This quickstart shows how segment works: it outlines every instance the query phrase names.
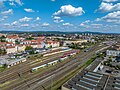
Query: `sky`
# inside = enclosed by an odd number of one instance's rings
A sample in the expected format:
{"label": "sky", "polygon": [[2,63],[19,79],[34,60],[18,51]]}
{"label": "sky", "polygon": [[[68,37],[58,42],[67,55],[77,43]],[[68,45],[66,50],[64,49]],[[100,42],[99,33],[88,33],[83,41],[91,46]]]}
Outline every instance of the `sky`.
{"label": "sky", "polygon": [[113,33],[120,33],[120,0],[0,0],[0,31],[4,31],[8,30],[11,31],[53,31],[72,32],[76,31],[83,32],[87,31],[94,32]]}

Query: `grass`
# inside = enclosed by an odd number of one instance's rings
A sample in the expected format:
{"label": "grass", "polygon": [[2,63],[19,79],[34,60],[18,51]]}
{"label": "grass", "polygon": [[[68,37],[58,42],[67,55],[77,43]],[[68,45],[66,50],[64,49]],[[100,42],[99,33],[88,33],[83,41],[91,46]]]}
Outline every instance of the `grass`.
{"label": "grass", "polygon": [[3,72],[6,68],[7,67],[4,66],[0,67],[0,72]]}
{"label": "grass", "polygon": [[92,58],[84,64],[87,66],[90,65],[97,57],[96,56]]}
{"label": "grass", "polygon": [[0,84],[0,88],[1,88],[13,82],[14,80],[10,81],[9,81],[2,84]]}

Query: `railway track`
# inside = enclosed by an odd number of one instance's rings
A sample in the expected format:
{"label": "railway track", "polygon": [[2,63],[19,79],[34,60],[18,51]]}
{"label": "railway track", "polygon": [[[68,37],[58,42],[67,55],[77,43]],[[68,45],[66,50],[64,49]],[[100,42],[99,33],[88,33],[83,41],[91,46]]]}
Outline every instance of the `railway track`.
{"label": "railway track", "polygon": [[13,80],[17,78],[19,78],[20,75],[26,74],[30,72],[31,68],[41,65],[45,63],[47,63],[59,58],[61,55],[65,53],[66,52],[62,53],[58,54],[60,55],[52,55],[50,60],[50,57],[44,57],[39,59],[42,59],[43,62],[31,63],[31,60],[29,60],[23,63],[16,66],[9,68],[11,69],[4,72],[0,73],[0,77],[1,75],[0,80],[0,84],[4,83],[8,81]]}
{"label": "railway track", "polygon": [[[27,80],[24,82],[24,79],[23,82],[17,84],[11,87],[9,87],[9,90],[10,88],[15,90],[21,90],[22,87],[25,88],[25,87],[28,87],[28,84],[29,86],[34,85],[34,83],[36,83],[36,82],[41,81],[41,78],[40,78],[41,76],[45,76],[45,74],[48,74],[49,75],[50,72],[47,72],[43,74],[41,74],[33,78],[31,78],[29,80]],[[85,62],[85,60],[88,60],[87,58],[83,58],[83,57],[91,57],[92,55],[90,54],[90,52],[96,51],[96,49],[93,49],[92,51],[89,52],[89,54],[88,53],[85,53],[79,56],[79,55],[77,57],[75,57],[75,60],[77,58],[78,59],[78,61],[76,61],[77,62],[76,65],[73,65],[73,62],[70,62],[71,64],[69,65],[69,64],[65,64],[66,68],[67,66],[78,66],[78,64],[83,63]],[[50,74],[50,76],[55,73],[54,72],[55,70],[53,71],[51,70],[52,73]],[[80,63],[78,63],[80,58],[83,58],[83,60],[80,61]],[[58,68],[56,68],[56,70],[60,70],[59,73],[62,70]],[[22,89],[22,90],[25,90],[25,89]],[[62,68],[64,70],[64,68]],[[16,87],[15,89],[14,87]],[[25,86],[25,87],[22,86]],[[8,89],[5,89],[8,90]],[[35,80],[34,79],[35,78]],[[27,82],[25,83],[25,82]],[[28,83],[26,84],[26,83]],[[88,54],[88,55],[87,55]],[[63,65],[62,65],[63,66]],[[56,72],[57,73],[57,72]],[[47,77],[48,77],[48,76]]]}

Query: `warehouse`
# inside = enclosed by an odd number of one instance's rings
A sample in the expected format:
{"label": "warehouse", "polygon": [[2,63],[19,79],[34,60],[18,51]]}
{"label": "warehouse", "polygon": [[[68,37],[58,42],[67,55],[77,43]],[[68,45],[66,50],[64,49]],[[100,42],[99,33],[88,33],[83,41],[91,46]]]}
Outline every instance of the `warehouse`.
{"label": "warehouse", "polygon": [[100,74],[95,72],[83,71],[80,73],[79,73],[73,78],[65,84],[62,86],[62,90],[102,90],[104,87],[105,83],[107,79],[107,75]]}
{"label": "warehouse", "polygon": [[114,77],[110,76],[108,82],[106,86],[106,89],[104,90],[120,90],[120,77]]}
{"label": "warehouse", "polygon": [[11,61],[7,63],[7,67],[10,68],[10,67],[21,63],[26,61],[26,58],[20,58],[22,59],[18,59],[13,61],[11,59]]}

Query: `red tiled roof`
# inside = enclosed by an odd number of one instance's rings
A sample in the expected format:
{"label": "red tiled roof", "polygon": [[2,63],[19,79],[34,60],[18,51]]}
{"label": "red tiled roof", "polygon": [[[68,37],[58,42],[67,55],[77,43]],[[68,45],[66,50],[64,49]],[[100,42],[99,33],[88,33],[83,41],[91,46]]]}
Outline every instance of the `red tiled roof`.
{"label": "red tiled roof", "polygon": [[15,46],[7,46],[6,48],[8,49],[13,48],[15,48]]}
{"label": "red tiled roof", "polygon": [[18,38],[20,37],[16,36],[12,35],[13,36],[7,36],[7,38],[19,39]]}

